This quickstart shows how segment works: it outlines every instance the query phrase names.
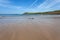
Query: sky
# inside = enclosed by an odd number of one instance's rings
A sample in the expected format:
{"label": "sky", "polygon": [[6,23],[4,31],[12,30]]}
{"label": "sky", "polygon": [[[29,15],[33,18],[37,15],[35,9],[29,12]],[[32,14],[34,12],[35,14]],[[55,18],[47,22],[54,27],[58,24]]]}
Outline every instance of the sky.
{"label": "sky", "polygon": [[0,14],[21,14],[25,12],[42,12],[49,11],[60,10],[60,0],[0,0]]}

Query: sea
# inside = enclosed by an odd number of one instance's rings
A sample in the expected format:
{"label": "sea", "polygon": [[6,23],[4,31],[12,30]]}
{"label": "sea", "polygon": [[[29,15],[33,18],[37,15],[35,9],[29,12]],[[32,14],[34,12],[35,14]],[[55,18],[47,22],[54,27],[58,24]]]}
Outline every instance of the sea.
{"label": "sea", "polygon": [[22,16],[24,14],[0,14],[0,16],[11,16],[9,17],[14,16]]}
{"label": "sea", "polygon": [[4,24],[8,23],[6,24],[10,23],[14,23],[18,22],[16,23],[27,22],[32,22],[32,21],[36,23],[37,21],[41,22],[45,22],[49,23],[57,21],[60,22],[60,15],[29,15],[17,14],[0,14],[0,24],[2,24],[6,23]]}

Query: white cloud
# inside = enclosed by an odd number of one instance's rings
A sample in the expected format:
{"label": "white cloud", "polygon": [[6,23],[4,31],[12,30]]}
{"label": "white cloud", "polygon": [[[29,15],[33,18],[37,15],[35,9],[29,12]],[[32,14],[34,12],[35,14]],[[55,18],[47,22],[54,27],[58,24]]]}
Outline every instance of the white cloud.
{"label": "white cloud", "polygon": [[51,0],[45,0],[43,3],[37,6],[39,8],[44,8],[50,4],[52,2],[48,2]]}
{"label": "white cloud", "polygon": [[[25,11],[35,12],[39,12],[39,11],[43,12],[44,11],[48,11],[57,10],[58,9],[59,11],[60,5],[59,2],[60,4],[60,0],[46,0],[41,4],[39,4],[36,8],[28,9]],[[34,6],[34,4],[39,0],[35,0],[31,5],[30,7]],[[59,5],[57,5],[58,3]],[[58,8],[57,9],[57,7],[58,7]]]}
{"label": "white cloud", "polygon": [[33,5],[39,0],[36,0],[29,6],[31,7],[35,6]]}
{"label": "white cloud", "polygon": [[19,9],[23,7],[17,6],[10,5],[0,4],[1,7],[10,8],[15,9]]}
{"label": "white cloud", "polygon": [[48,8],[49,8],[55,5],[60,2],[60,0],[54,0],[47,6],[45,7]]}
{"label": "white cloud", "polygon": [[19,9],[23,7],[18,6],[14,6],[10,4],[9,0],[0,0],[0,6],[3,7],[15,9]]}
{"label": "white cloud", "polygon": [[[55,5],[56,7],[56,4],[60,3],[60,0],[45,0],[42,4],[37,6],[38,10],[40,7],[40,10],[49,10],[54,8],[51,8]],[[60,7],[59,6],[59,8],[60,8]]]}

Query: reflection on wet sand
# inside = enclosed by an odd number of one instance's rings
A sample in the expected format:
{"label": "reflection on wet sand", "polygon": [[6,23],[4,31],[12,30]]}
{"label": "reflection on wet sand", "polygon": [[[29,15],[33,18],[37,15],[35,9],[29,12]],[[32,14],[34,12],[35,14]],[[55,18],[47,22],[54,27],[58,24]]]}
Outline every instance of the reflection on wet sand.
{"label": "reflection on wet sand", "polygon": [[33,20],[27,19],[30,18],[30,17],[27,18],[27,17],[23,19],[23,17],[19,19],[20,18],[16,19],[0,19],[0,40],[60,40],[60,17],[58,18],[51,17],[53,18],[47,17],[42,17],[42,18],[35,16],[37,17],[32,17],[35,19]]}

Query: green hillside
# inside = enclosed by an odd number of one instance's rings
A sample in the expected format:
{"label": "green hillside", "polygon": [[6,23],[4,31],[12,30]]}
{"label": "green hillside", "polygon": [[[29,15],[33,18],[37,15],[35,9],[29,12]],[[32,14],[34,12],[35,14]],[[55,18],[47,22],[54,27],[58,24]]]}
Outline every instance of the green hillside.
{"label": "green hillside", "polygon": [[49,15],[47,14],[52,15],[59,15],[60,14],[60,10],[56,10],[56,11],[44,12],[26,12],[23,14],[28,15],[38,14],[45,15]]}

